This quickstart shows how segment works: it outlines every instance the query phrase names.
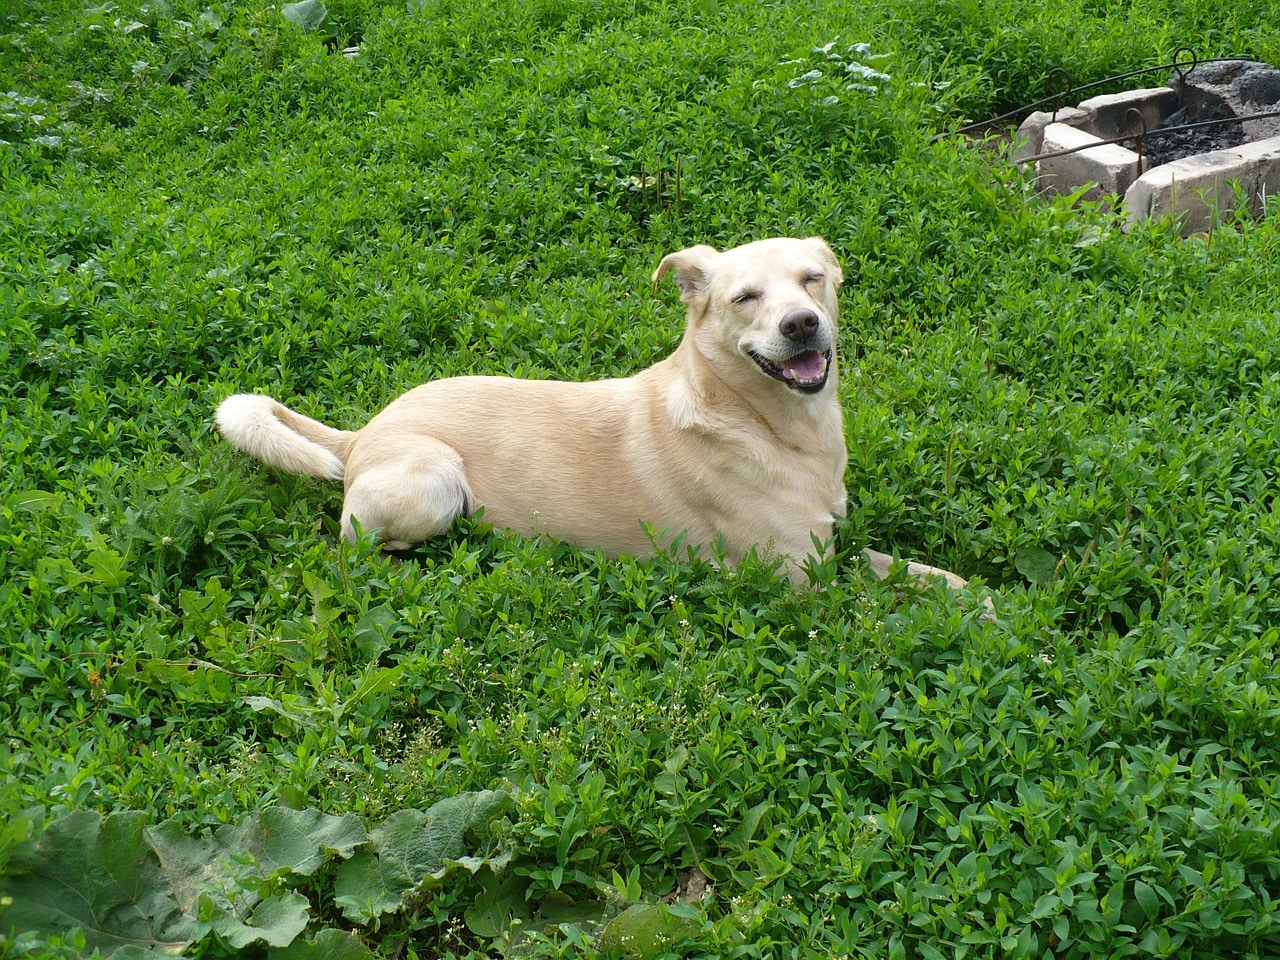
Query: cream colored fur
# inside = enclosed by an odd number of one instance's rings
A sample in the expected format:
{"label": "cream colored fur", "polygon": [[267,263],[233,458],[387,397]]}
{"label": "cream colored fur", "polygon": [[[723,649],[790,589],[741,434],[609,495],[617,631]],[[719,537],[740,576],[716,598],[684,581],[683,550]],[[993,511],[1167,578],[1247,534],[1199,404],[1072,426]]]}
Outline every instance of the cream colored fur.
{"label": "cream colored fur", "polygon": [[[445,531],[456,517],[483,506],[485,521],[526,534],[545,534],[612,554],[646,555],[656,547],[644,525],[652,526],[663,544],[683,533],[696,548],[720,543],[732,563],[754,547],[783,556],[792,579],[805,579],[798,563],[832,537],[833,520],[844,513],[846,454],[836,370],[838,263],[824,240],[767,239],[721,253],[700,245],[669,255],[658,265],[653,281],[673,272],[689,312],[684,335],[674,354],[632,377],[580,383],[473,376],[436,380],[403,394],[358,431],[335,430],[262,395],[229,396],[215,416],[223,436],[236,447],[283,471],[344,481],[343,532],[376,531],[387,549],[401,549]],[[910,574],[943,577],[954,587],[965,581],[939,569],[911,563]],[[887,575],[891,557],[868,550],[865,555],[878,575]]]}

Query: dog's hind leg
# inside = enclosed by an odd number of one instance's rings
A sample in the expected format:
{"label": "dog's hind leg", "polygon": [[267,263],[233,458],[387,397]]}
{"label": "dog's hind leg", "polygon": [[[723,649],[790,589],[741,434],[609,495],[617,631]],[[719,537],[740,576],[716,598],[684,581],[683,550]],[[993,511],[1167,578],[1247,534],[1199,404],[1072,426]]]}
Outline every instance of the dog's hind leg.
{"label": "dog's hind leg", "polygon": [[[962,589],[967,586],[967,580],[949,571],[936,567],[912,561],[906,564],[906,574],[915,578],[923,585],[927,585],[930,581],[940,579],[951,589]],[[889,577],[894,558],[890,555],[879,552],[866,547],[862,553],[872,570],[880,580]]]}
{"label": "dog's hind leg", "polygon": [[[967,581],[958,575],[941,568],[915,562],[907,562],[906,573],[917,580],[923,586],[927,586],[930,582],[942,580],[949,589],[960,590],[967,587]],[[882,580],[890,576],[894,557],[866,547],[861,553],[876,576]],[[996,620],[996,612],[993,602],[989,596],[983,596],[982,601],[984,609],[981,620],[992,621]]]}
{"label": "dog's hind leg", "polygon": [[457,517],[470,512],[472,497],[460,454],[450,446],[432,438],[415,438],[410,447],[398,456],[355,471],[347,487],[343,508],[343,534],[348,541],[354,541],[356,534],[353,519],[363,531],[378,531],[377,535],[385,550],[402,550],[444,532]]}

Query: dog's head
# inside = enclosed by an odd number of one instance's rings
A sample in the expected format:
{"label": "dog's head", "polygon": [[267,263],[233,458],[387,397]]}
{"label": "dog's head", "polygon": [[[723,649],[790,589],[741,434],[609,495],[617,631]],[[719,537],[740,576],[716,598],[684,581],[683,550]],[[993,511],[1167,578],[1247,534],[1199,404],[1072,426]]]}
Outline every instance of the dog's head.
{"label": "dog's head", "polygon": [[834,382],[838,287],[844,278],[834,255],[824,240],[776,238],[753,242],[721,253],[708,246],[695,246],[664,257],[653,276],[654,283],[673,270],[684,301],[690,306],[687,335],[723,378],[737,389],[773,380],[799,396],[819,394]]}

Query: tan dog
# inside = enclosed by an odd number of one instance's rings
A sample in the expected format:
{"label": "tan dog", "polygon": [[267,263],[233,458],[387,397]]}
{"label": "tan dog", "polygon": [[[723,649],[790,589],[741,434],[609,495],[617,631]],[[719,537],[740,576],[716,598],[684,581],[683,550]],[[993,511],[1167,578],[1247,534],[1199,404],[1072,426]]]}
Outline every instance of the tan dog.
{"label": "tan dog", "polygon": [[[685,533],[692,546],[720,543],[732,564],[754,547],[781,555],[793,580],[805,580],[799,562],[832,537],[833,520],[844,513],[846,456],[835,359],[839,264],[823,239],[766,239],[720,253],[705,245],[664,257],[652,279],[674,272],[689,315],[683,339],[672,355],[633,377],[580,383],[471,376],[438,380],[408,391],[357,431],[340,431],[301,415],[266,396],[244,394],[227,397],[215,414],[223,436],[233,445],[286,472],[344,481],[343,530],[349,540],[358,528],[377,532],[386,549],[401,549],[445,531],[455,518],[483,506],[485,521],[526,534],[544,534],[612,554],[647,555],[656,547],[645,525],[659,532],[659,544]],[[943,576],[954,587],[965,581],[939,569],[911,563],[910,574]],[[886,576],[891,557],[865,551],[876,574]]]}

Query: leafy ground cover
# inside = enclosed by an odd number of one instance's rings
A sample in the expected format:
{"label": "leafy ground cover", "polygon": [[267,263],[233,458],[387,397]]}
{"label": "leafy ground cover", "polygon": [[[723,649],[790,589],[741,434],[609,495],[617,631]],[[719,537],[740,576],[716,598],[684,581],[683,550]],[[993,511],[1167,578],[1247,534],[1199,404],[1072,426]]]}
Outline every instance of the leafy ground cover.
{"label": "leafy ground cover", "polygon": [[[513,956],[864,957],[1273,957],[1280,954],[1277,413],[1280,409],[1280,219],[1252,223],[1227,210],[1212,234],[1185,241],[1160,223],[1125,234],[1106,209],[1038,198],[998,157],[934,134],[1040,96],[1056,66],[1084,81],[1167,60],[1192,37],[1200,54],[1280,58],[1269,3],[946,2],[605,4],[563,0],[276,5],[120,0],[102,5],[8,0],[0,5],[0,619],[1,623],[0,945],[17,956],[371,957]],[[209,412],[227,392],[264,389],[338,425],[356,425],[412,383],[471,371],[579,379],[637,371],[673,347],[683,318],[673,295],[646,282],[661,254],[700,241],[725,246],[771,234],[824,235],[845,262],[842,396],[850,445],[850,515],[812,591],[794,593],[761,560],[732,572],[676,554],[643,562],[496,534],[473,522],[395,565],[369,546],[336,543],[338,489],[258,470],[216,440]],[[855,557],[868,542],[975,576],[976,593],[959,598],[873,580]],[[995,596],[999,622],[978,618],[981,592]]]}

